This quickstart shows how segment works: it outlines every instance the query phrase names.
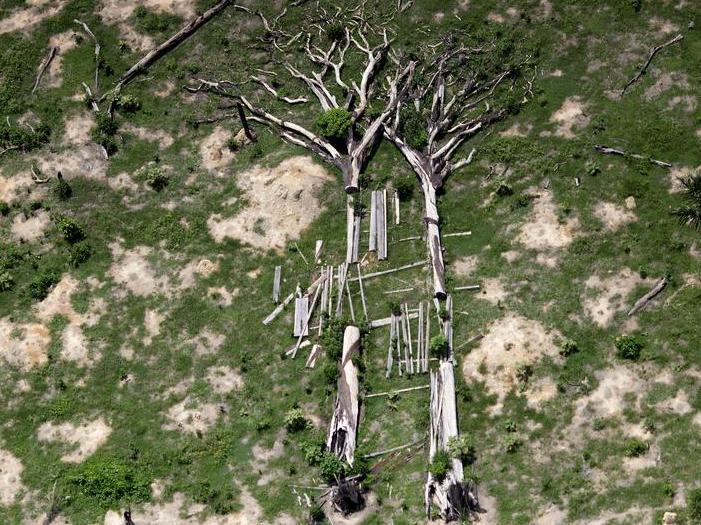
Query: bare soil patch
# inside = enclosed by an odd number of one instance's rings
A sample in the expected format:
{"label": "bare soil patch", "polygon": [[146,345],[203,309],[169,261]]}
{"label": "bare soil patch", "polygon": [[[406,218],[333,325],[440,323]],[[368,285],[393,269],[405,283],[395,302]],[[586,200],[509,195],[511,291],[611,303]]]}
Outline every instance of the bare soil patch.
{"label": "bare soil patch", "polygon": [[238,176],[239,185],[246,193],[248,204],[243,210],[233,217],[225,218],[218,214],[211,215],[207,222],[211,234],[218,243],[227,237],[238,239],[257,248],[282,250],[289,239],[296,239],[325,208],[316,195],[324,183],[333,179],[327,172],[308,157],[292,157],[272,169],[257,167]]}
{"label": "bare soil patch", "polygon": [[113,430],[101,417],[96,419],[84,421],[78,425],[68,422],[60,424],[49,422],[43,423],[37,431],[37,440],[45,442],[58,442],[65,443],[70,450],[61,457],[62,461],[70,463],[80,463],[92,454],[106,442]]}
{"label": "bare soil patch", "polygon": [[144,141],[157,142],[160,150],[170,147],[174,142],[174,138],[168,133],[162,130],[144,128],[128,123],[122,127],[124,132],[131,134]]}
{"label": "bare soil patch", "polygon": [[208,368],[206,377],[215,392],[221,394],[226,394],[234,390],[240,389],[243,385],[243,381],[240,375],[231,368],[227,366],[217,366]]}
{"label": "bare soil patch", "polygon": [[[498,395],[497,405],[492,409],[494,413],[499,413],[506,395],[519,384],[516,374],[519,364],[533,365],[546,356],[557,357],[558,351],[554,341],[559,334],[555,331],[549,331],[539,322],[525,318],[517,314],[509,313],[504,317],[490,324],[485,336],[477,347],[463,359],[463,375],[468,382],[484,382],[490,393]],[[531,386],[526,389],[526,395],[530,398]],[[540,392],[540,402],[548,397]]]}
{"label": "bare soil patch", "polygon": [[617,312],[624,310],[633,304],[627,299],[635,287],[648,281],[628,268],[623,268],[617,274],[604,278],[594,275],[590,276],[584,283],[585,287],[585,292],[582,298],[583,308],[588,317],[601,327],[605,327],[609,325]]}
{"label": "bare soil patch", "polygon": [[579,219],[571,217],[560,219],[558,215],[559,210],[550,192],[542,192],[533,202],[533,208],[528,221],[522,226],[519,234],[516,239],[528,248],[540,251],[565,248],[573,241],[579,227]]}
{"label": "bare soil patch", "polygon": [[150,345],[153,339],[161,334],[160,326],[165,317],[165,315],[155,310],[146,309],[144,317],[144,326],[147,334],[142,343],[146,346]]}
{"label": "bare soil patch", "polygon": [[23,469],[22,463],[10,452],[0,448],[0,505],[8,506],[14,503],[16,496],[25,489],[21,480],[21,476]]}
{"label": "bare soil patch", "polygon": [[510,137],[527,137],[531,132],[533,128],[533,125],[529,123],[515,123],[510,127],[506,130],[500,133],[501,136]]}
{"label": "bare soil patch", "polygon": [[47,69],[46,75],[39,86],[51,88],[57,88],[61,86],[63,82],[63,58],[68,52],[77,47],[77,39],[78,33],[73,30],[69,30],[62,33],[52,35],[49,40],[49,48],[56,47],[57,49],[56,55]]}
{"label": "bare soil patch", "polygon": [[28,188],[33,184],[28,173],[17,173],[11,176],[6,176],[2,175],[2,170],[0,167],[0,201],[10,203],[17,199],[19,191]]}
{"label": "bare soil patch", "polygon": [[582,101],[580,97],[574,96],[566,99],[558,110],[551,115],[550,122],[556,124],[557,128],[555,134],[561,137],[571,139],[577,137],[575,132],[584,128],[590,123],[590,118],[585,112],[586,104]]}
{"label": "bare soil patch", "polygon": [[701,166],[694,168],[686,166],[675,166],[669,170],[669,182],[670,184],[669,193],[677,193],[684,190],[683,180],[700,171],[701,171]]}
{"label": "bare soil patch", "polygon": [[167,411],[166,417],[172,422],[164,426],[164,428],[174,430],[179,430],[190,433],[202,433],[206,431],[215,424],[220,413],[219,408],[216,404],[210,403],[197,403],[189,396],[182,401],[173,406]]}
{"label": "bare soil patch", "polygon": [[469,276],[473,275],[476,269],[479,262],[479,257],[475,255],[466,256],[456,260],[452,265],[453,271],[456,275],[463,276]]}
{"label": "bare soil patch", "polygon": [[594,207],[594,215],[603,223],[606,230],[613,231],[626,224],[636,221],[637,219],[636,215],[623,206],[612,202],[601,201]]}
{"label": "bare soil patch", "polygon": [[475,297],[485,300],[494,305],[500,304],[509,294],[506,290],[503,281],[499,278],[488,278],[483,280],[482,279],[480,292]]}
{"label": "bare soil patch", "polygon": [[675,32],[679,31],[679,27],[670,21],[655,16],[649,19],[649,25],[650,29],[654,32],[655,37],[660,38]]}
{"label": "bare soil patch", "polygon": [[683,111],[687,113],[692,113],[696,110],[697,106],[697,100],[695,96],[691,95],[683,95],[681,96],[676,96],[671,98],[668,103],[668,109],[674,109],[679,108]]}
{"label": "bare soil patch", "polygon": [[167,277],[157,277],[153,268],[147,258],[152,252],[152,248],[145,246],[138,246],[130,250],[124,251],[119,244],[114,243],[109,246],[116,261],[111,265],[109,273],[116,283],[122,286],[137,296],[146,297],[158,291],[163,292],[167,286]]}
{"label": "bare soil patch", "polygon": [[54,16],[60,12],[67,3],[67,0],[27,0],[24,8],[17,8],[8,16],[0,20],[0,34],[16,31],[21,31],[26,34],[30,32],[33,28],[44,20]]}
{"label": "bare soil patch", "polygon": [[49,330],[45,325],[38,323],[15,323],[8,317],[0,319],[0,355],[8,364],[27,370],[46,363],[48,347],[51,341]]}
{"label": "bare soil patch", "polygon": [[33,242],[42,238],[51,224],[51,220],[48,213],[42,209],[35,211],[32,215],[27,217],[22,213],[15,215],[11,228],[12,237],[16,240],[22,242]]}
{"label": "bare soil patch", "polygon": [[211,134],[200,143],[200,152],[202,159],[202,164],[204,168],[219,175],[222,174],[222,168],[226,167],[234,158],[234,154],[228,146],[228,142],[232,136],[232,131],[222,126],[217,126]]}
{"label": "bare soil patch", "polygon": [[683,72],[668,72],[656,69],[654,73],[656,79],[654,84],[647,88],[643,96],[648,100],[654,100],[664,93],[673,88],[685,90],[690,88],[690,83],[687,74]]}

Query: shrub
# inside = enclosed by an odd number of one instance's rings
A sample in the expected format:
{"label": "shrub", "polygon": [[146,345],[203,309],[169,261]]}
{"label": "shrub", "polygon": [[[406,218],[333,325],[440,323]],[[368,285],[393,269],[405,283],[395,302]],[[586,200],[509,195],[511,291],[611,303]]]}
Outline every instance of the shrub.
{"label": "shrub", "polygon": [[[349,323],[347,319],[340,317],[334,317],[329,320],[328,324],[325,328],[321,338],[321,344],[323,348],[325,348],[327,355],[333,363],[335,370],[335,362],[341,358],[343,349],[343,340],[345,329]],[[334,382],[336,375],[334,372]]]}
{"label": "shrub", "polygon": [[564,357],[566,357],[578,352],[579,350],[578,346],[576,342],[572,340],[566,340],[563,344],[559,351],[559,354]]}
{"label": "shrub", "polygon": [[287,413],[285,417],[285,426],[288,432],[293,433],[299,432],[304,430],[310,425],[304,414],[300,408],[291,408]]}
{"label": "shrub", "polygon": [[451,462],[450,457],[447,451],[442,450],[435,453],[434,457],[428,468],[429,473],[437,480],[441,481],[445,478],[451,467]]}
{"label": "shrub", "polygon": [[11,289],[15,285],[14,279],[9,272],[0,272],[0,292],[7,291]]}
{"label": "shrub", "polygon": [[688,177],[680,179],[684,188],[682,194],[686,204],[672,212],[682,225],[689,225],[697,229],[701,229],[701,172],[697,172]]}
{"label": "shrub", "polygon": [[494,184],[494,190],[497,195],[501,197],[511,196],[514,192],[512,187],[507,183],[505,177],[496,177]]}
{"label": "shrub", "polygon": [[114,136],[117,130],[117,126],[113,119],[106,113],[102,112],[98,112],[96,115],[96,127],[91,132],[91,136],[94,141],[104,147],[109,156],[117,151],[117,145]]}
{"label": "shrub", "polygon": [[72,195],[72,188],[61,176],[53,186],[52,190],[53,194],[58,200],[63,201],[68,200]]}
{"label": "shrub", "polygon": [[67,242],[74,244],[84,239],[85,235],[84,231],[82,228],[77,222],[70,218],[65,217],[61,217],[56,220],[56,225],[59,231]]}
{"label": "shrub", "polygon": [[701,524],[701,488],[694,488],[689,491],[686,496],[687,502],[687,510],[688,516],[692,523],[696,525]]}
{"label": "shrub", "polygon": [[507,419],[504,423],[504,428],[506,431],[511,433],[516,432],[517,428],[517,426],[515,422],[511,419]]}
{"label": "shrub", "polygon": [[325,482],[330,483],[340,478],[345,474],[346,468],[346,464],[333,453],[328,451],[323,454],[321,462],[319,463],[320,473],[322,478]]}
{"label": "shrub", "polygon": [[507,453],[512,453],[516,452],[521,445],[521,441],[515,434],[510,434],[505,441],[504,447]]}
{"label": "shrub", "polygon": [[315,503],[309,510],[309,518],[308,520],[310,525],[317,525],[321,524],[325,521],[326,517],[324,512],[321,506]]}
{"label": "shrub", "polygon": [[48,295],[49,289],[59,281],[59,274],[51,270],[45,269],[36,274],[29,286],[29,293],[32,298],[38,300],[43,300]]}
{"label": "shrub", "polygon": [[7,147],[18,147],[21,151],[28,152],[41,146],[49,140],[50,132],[50,128],[45,124],[40,124],[32,130],[28,127],[11,125],[8,121],[1,121],[0,126],[0,149]]}
{"label": "shrub", "polygon": [[345,36],[345,29],[344,25],[340,22],[336,22],[331,24],[326,31],[326,35],[330,41],[340,42]]}
{"label": "shrub", "polygon": [[165,188],[169,183],[169,177],[166,175],[161,167],[154,164],[151,164],[143,169],[141,174],[144,179],[146,184],[155,191],[159,192]]}
{"label": "shrub", "polygon": [[127,500],[132,504],[147,501],[150,497],[150,479],[143,469],[123,462],[116,458],[99,456],[92,456],[76,468],[76,473],[68,477],[69,484],[73,486],[83,495],[102,508],[117,507]]}
{"label": "shrub", "polygon": [[448,451],[451,457],[458,459],[466,463],[473,463],[476,458],[476,451],[472,439],[468,436],[462,435],[458,437],[453,437],[449,439],[447,446]]}
{"label": "shrub", "polygon": [[405,105],[401,112],[400,129],[402,134],[407,143],[413,148],[417,150],[423,150],[426,146],[428,142],[428,135],[425,122],[421,115],[413,105]]}
{"label": "shrub", "polygon": [[448,356],[449,350],[449,344],[446,338],[441,334],[431,337],[429,344],[429,351],[432,356],[440,358],[444,358]]}
{"label": "shrub", "polygon": [[319,115],[316,121],[316,126],[321,136],[329,140],[338,139],[344,139],[351,125],[351,113],[341,108],[333,108]]}
{"label": "shrub", "polygon": [[647,443],[642,441],[638,439],[631,439],[626,444],[624,452],[627,457],[637,457],[642,455],[646,453],[649,447]]}
{"label": "shrub", "polygon": [[331,362],[326,362],[322,370],[322,373],[324,380],[327,385],[335,385],[337,381],[338,377],[338,372],[337,368],[336,361]]}
{"label": "shrub", "polygon": [[89,243],[83,240],[78,242],[71,246],[69,253],[69,258],[72,265],[76,267],[85,262],[89,259],[92,254],[92,249]]}
{"label": "shrub", "polygon": [[0,201],[0,216],[4,216],[8,215],[10,211],[10,207],[9,204],[3,201]]}
{"label": "shrub", "polygon": [[141,104],[139,100],[133,95],[127,94],[120,94],[115,100],[114,105],[119,109],[127,113],[133,113],[137,111],[141,108]]}
{"label": "shrub", "polygon": [[633,335],[620,335],[615,340],[615,346],[617,350],[617,356],[622,359],[634,360],[638,360],[640,356],[643,347],[643,343],[639,339]]}
{"label": "shrub", "polygon": [[320,464],[324,458],[325,448],[325,443],[318,441],[305,441],[300,444],[305,461],[311,466],[316,466]]}

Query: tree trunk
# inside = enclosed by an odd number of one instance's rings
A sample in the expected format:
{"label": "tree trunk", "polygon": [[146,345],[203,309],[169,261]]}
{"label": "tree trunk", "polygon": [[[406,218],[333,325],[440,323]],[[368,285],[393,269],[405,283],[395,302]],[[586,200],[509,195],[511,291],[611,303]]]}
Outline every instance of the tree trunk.
{"label": "tree trunk", "polygon": [[361,168],[361,161],[356,157],[348,157],[343,164],[342,169],[345,191],[350,194],[359,192],[359,179]]}
{"label": "tree trunk", "polygon": [[426,226],[427,234],[426,240],[432,271],[434,290],[434,296],[439,299],[443,299],[446,297],[444,276],[445,272],[442,249],[439,225],[439,218],[436,199],[436,190],[430,181],[429,177],[420,175],[424,201],[425,212],[424,221]]}

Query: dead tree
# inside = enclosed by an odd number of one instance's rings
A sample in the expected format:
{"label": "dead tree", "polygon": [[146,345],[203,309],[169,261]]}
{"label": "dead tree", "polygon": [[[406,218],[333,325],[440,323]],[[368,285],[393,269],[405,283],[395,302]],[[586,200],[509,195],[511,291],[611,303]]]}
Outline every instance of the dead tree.
{"label": "dead tree", "polygon": [[[522,101],[523,95],[515,97],[516,86],[514,81],[518,66],[493,65],[488,72],[473,63],[485,63],[484,57],[489,55],[492,46],[487,45],[477,48],[470,48],[456,43],[453,38],[445,38],[423,61],[424,65],[416,75],[403,80],[412,86],[400,85],[400,102],[396,104],[393,118],[385,124],[384,134],[400,151],[418,177],[423,195],[427,245],[433,275],[434,295],[439,299],[445,298],[444,265],[440,229],[440,219],[437,206],[437,192],[451,173],[471,162],[475,150],[460,160],[455,159],[465,142],[491,124],[503,118]],[[501,102],[496,101],[497,88],[509,85],[511,89]]]}
{"label": "dead tree", "polygon": [[[364,17],[361,8],[343,10],[339,8],[336,13],[319,13],[326,18],[322,23],[310,23],[299,34],[291,35],[278,28],[279,15],[272,24],[260,11],[253,13],[262,19],[274,55],[273,60],[281,65],[281,71],[273,72],[258,68],[243,81],[197,79],[194,85],[187,88],[190,92],[205,92],[239,101],[250,115],[249,120],[268,126],[285,141],[304,147],[339,169],[342,173],[346,192],[355,194],[359,189],[359,179],[370,154],[383,132],[383,126],[394,113],[401,93],[396,89],[399,84],[410,86],[406,79],[412,76],[415,64],[412,60],[394,70],[394,74],[386,78],[388,86],[380,86],[378,74],[390,50],[391,39],[386,28],[373,27]],[[270,109],[270,104],[265,104],[245,92],[248,86],[257,84],[261,95],[290,106],[307,103],[307,96],[282,96],[278,86],[295,86],[302,87],[317,100],[321,114],[333,111],[339,122],[338,135],[323,135],[314,131],[312,126],[291,121],[286,111]],[[350,62],[360,65],[360,77],[355,79],[346,78],[345,65]],[[372,113],[368,111],[372,100],[382,100],[382,106]],[[300,51],[295,57],[295,42],[299,44]]]}

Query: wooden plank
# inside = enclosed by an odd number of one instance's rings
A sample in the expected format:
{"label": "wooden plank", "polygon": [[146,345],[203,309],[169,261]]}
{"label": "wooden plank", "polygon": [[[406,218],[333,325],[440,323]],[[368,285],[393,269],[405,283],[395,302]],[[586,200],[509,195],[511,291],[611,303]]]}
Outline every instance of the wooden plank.
{"label": "wooden plank", "polygon": [[353,250],[353,258],[352,263],[357,263],[358,261],[359,246],[360,242],[361,226],[361,215],[355,215],[354,220],[354,227]]}
{"label": "wooden plank", "polygon": [[295,295],[296,294],[292,293],[287,296],[285,300],[276,307],[262,322],[265,325],[267,325],[275,319],[284,308],[288,304],[294,299]]}
{"label": "wooden plank", "polygon": [[274,280],[273,289],[273,302],[277,304],[279,301],[281,281],[281,266],[275,266]]}
{"label": "wooden plank", "polygon": [[[390,325],[392,317],[388,317],[381,319],[370,321],[369,326],[371,328],[377,328]],[[418,313],[410,313],[409,316],[410,319],[414,319],[418,317]]]}
{"label": "wooden plank", "polygon": [[422,385],[413,387],[409,387],[392,391],[381,392],[377,393],[369,394],[365,396],[366,399],[370,398],[386,396],[407,392],[430,388],[431,384]]}
{"label": "wooden plank", "polygon": [[346,263],[357,262],[357,254],[354,256],[355,222],[355,215],[354,211],[353,198],[351,195],[347,195],[346,202],[347,237]]}
{"label": "wooden plank", "polygon": [[386,260],[388,256],[387,251],[387,208],[386,204],[387,194],[386,189],[379,193],[380,203],[378,206],[379,221],[378,222],[378,250],[379,260]]}
{"label": "wooden plank", "polygon": [[345,284],[347,295],[349,305],[349,309],[351,314],[351,318],[354,323],[356,322],[355,316],[352,298],[348,281],[346,279]]}
{"label": "wooden plank", "polygon": [[320,263],[321,265],[321,258],[323,249],[324,241],[320,239],[316,240],[315,249],[315,264],[319,265]]}
{"label": "wooden plank", "polygon": [[423,342],[424,338],[423,334],[424,324],[424,305],[423,301],[419,303],[418,325],[417,338],[417,346],[416,367],[417,373],[422,372],[423,354]]}
{"label": "wooden plank", "polygon": [[302,334],[298,336],[296,344],[292,349],[287,352],[288,356],[290,353],[293,359],[301,345],[302,340],[305,335],[304,332],[308,333],[308,327],[320,294],[320,287],[316,287],[316,290],[311,305],[308,310],[305,317],[304,322],[302,326]]}
{"label": "wooden plank", "polygon": [[479,285],[467,285],[465,286],[460,286],[456,287],[453,289],[454,291],[473,290],[478,290],[482,287]]}
{"label": "wooden plank", "polygon": [[305,368],[314,368],[317,360],[321,353],[321,346],[318,344],[314,344],[311,350],[308,358],[305,364]]}
{"label": "wooden plank", "polygon": [[398,375],[401,377],[403,373],[402,366],[402,357],[401,353],[402,343],[402,339],[401,335],[402,331],[400,325],[400,316],[393,316],[395,325],[396,345],[395,343],[396,349]]}
{"label": "wooden plank", "polygon": [[443,237],[456,237],[469,236],[473,233],[470,231],[465,231],[463,232],[457,232],[453,233],[443,234]]}
{"label": "wooden plank", "polygon": [[425,336],[424,343],[425,347],[424,360],[422,370],[424,373],[428,372],[428,365],[430,342],[430,321],[431,317],[430,312],[431,307],[430,302],[427,303],[426,318],[426,326],[424,336]]}
{"label": "wooden plank", "polygon": [[[413,349],[412,341],[411,326],[407,304],[404,304],[405,314],[406,334],[408,346],[408,354],[409,368],[411,374],[415,373]],[[418,311],[416,315],[418,316]]]}
{"label": "wooden plank", "polygon": [[409,288],[396,289],[394,290],[384,291],[383,294],[387,295],[391,294],[402,293],[414,290],[416,288],[412,287],[407,287]]}
{"label": "wooden plank", "polygon": [[365,296],[360,265],[360,264],[357,265],[358,279],[360,292],[363,309],[365,320],[369,319],[368,318],[367,306]]}
{"label": "wooden plank", "polygon": [[378,191],[371,191],[370,218],[369,243],[369,251],[377,251],[377,213],[376,202]]}
{"label": "wooden plank", "polygon": [[341,317],[343,310],[343,300],[345,288],[347,268],[347,264],[343,262],[338,268],[338,274],[337,285],[338,291],[336,309],[336,315]]}
{"label": "wooden plank", "polygon": [[307,296],[295,299],[294,329],[293,334],[294,337],[304,336],[308,336],[308,328],[306,331],[304,324],[309,312],[309,300]]}
{"label": "wooden plank", "polygon": [[[362,277],[367,280],[367,279],[388,274],[397,272],[402,270],[409,269],[425,265],[425,261],[419,261],[414,263],[391,269],[367,274]],[[351,278],[350,281],[352,282],[357,280],[357,278]]]}
{"label": "wooden plank", "polygon": [[395,327],[394,316],[391,316],[390,331],[387,359],[386,372],[385,376],[389,379],[393,363],[393,356],[392,358],[393,350],[393,340],[395,336],[395,332],[396,328]]}
{"label": "wooden plank", "polygon": [[395,213],[395,225],[399,225],[400,223],[400,208],[399,201],[398,192],[395,191],[394,195]]}

